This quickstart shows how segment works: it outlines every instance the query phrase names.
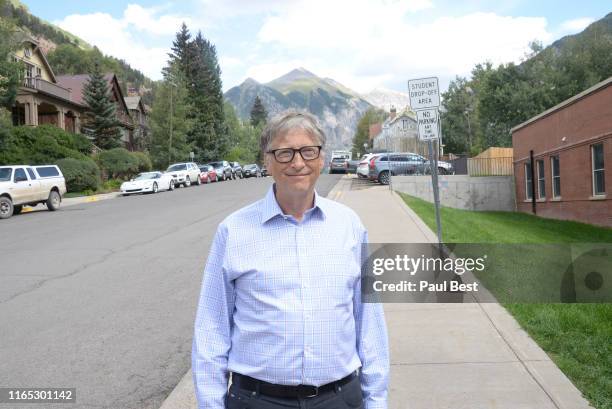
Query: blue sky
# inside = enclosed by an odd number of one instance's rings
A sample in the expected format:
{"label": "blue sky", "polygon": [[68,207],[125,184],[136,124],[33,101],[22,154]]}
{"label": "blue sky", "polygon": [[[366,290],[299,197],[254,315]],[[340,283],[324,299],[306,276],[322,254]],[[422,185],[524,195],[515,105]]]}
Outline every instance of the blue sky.
{"label": "blue sky", "polygon": [[136,0],[132,2],[91,0],[87,2],[72,0],[57,2],[26,0],[26,4],[33,14],[59,25],[97,46],[105,53],[124,59],[153,79],[159,79],[173,38],[182,21],[186,21],[193,34],[199,30],[216,45],[223,73],[222,78],[225,90],[240,83],[249,76],[263,83],[301,66],[323,77],[330,77],[359,92],[366,92],[375,88],[386,88],[405,92],[407,79],[425,76],[440,76],[442,89],[457,75],[466,76],[476,63],[488,60],[495,64],[522,60],[530,41],[539,40],[546,45],[563,36],[581,31],[587,25],[612,11],[608,1],[548,1],[501,0],[495,1],[376,0],[196,0],[176,1]]}

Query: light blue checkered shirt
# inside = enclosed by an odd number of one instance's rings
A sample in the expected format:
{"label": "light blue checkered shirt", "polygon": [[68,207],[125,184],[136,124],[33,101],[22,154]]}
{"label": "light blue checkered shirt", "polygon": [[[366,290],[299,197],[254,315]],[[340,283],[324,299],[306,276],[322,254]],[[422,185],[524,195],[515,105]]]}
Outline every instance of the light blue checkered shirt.
{"label": "light blue checkered shirt", "polygon": [[199,408],[223,409],[230,371],[277,384],[320,386],[342,378],[361,367],[360,378],[366,409],[386,409],[389,365],[388,340],[382,305],[361,302],[360,279],[361,247],[367,240],[367,233],[357,215],[345,206],[315,194],[315,206],[306,212],[301,223],[281,211],[271,187],[265,198],[228,216],[218,227],[205,269],[195,324],[192,354],[192,371]]}

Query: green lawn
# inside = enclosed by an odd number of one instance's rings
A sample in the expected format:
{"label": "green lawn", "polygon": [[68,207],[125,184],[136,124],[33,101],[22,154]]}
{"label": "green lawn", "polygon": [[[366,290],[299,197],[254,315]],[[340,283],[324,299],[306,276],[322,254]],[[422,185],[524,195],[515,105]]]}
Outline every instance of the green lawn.
{"label": "green lawn", "polygon": [[[612,409],[612,304],[527,304],[503,303],[505,307],[569,378],[596,409]],[[447,243],[612,243],[612,229],[604,228],[581,223],[540,218],[529,214],[509,212],[478,212],[441,207],[443,241]],[[400,193],[404,200],[432,230],[436,231],[434,209],[431,203]],[[511,278],[501,287],[496,287],[495,283],[484,283],[501,301],[505,296],[501,289],[508,290],[508,286],[517,285],[518,281]],[[529,259],[522,254],[515,259]]]}

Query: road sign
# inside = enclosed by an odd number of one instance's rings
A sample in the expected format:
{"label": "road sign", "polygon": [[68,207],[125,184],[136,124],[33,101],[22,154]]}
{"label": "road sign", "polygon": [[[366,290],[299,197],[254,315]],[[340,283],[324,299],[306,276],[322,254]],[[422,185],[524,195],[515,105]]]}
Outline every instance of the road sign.
{"label": "road sign", "polygon": [[440,204],[437,168],[437,152],[434,152],[433,143],[434,140],[439,141],[439,128],[438,109],[440,102],[438,79],[437,77],[430,77],[426,78],[408,80],[408,87],[411,109],[417,113],[418,132],[421,140],[428,141],[429,161],[431,172],[438,240],[440,253],[442,253],[442,233],[440,211]]}
{"label": "road sign", "polygon": [[411,109],[415,111],[428,108],[439,107],[440,101],[438,82],[438,77],[431,77],[427,78],[408,80],[408,87]]}
{"label": "road sign", "polygon": [[435,109],[430,109],[420,110],[416,112],[418,127],[418,131],[420,139],[424,141],[433,140],[439,140],[438,114],[438,110],[434,108]]}

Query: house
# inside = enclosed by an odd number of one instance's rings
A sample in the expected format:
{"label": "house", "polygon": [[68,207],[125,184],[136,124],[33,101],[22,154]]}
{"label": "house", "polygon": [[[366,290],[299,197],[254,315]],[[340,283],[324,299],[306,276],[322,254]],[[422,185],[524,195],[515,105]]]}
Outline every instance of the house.
{"label": "house", "polygon": [[612,227],[612,145],[612,76],[594,86],[511,129],[514,152],[514,168],[517,208],[521,212],[533,212],[541,216],[559,219],[568,219]]}
{"label": "house", "polygon": [[130,96],[123,98],[126,104],[130,113],[133,122],[134,128],[132,135],[132,139],[134,144],[134,148],[138,150],[144,150],[149,145],[150,129],[148,123],[148,115],[149,111],[143,102],[141,96]]}
{"label": "house", "polygon": [[72,133],[80,132],[81,118],[85,108],[82,102],[74,101],[72,91],[59,83],[45,56],[38,42],[32,39],[28,39],[23,42],[22,47],[14,54],[14,60],[24,63],[24,80],[18,91],[15,104],[12,110],[13,121],[14,125],[38,126],[44,124],[51,124]]}
{"label": "house", "polygon": [[[108,73],[103,76],[108,84],[110,92],[110,98],[115,104],[116,109],[115,112],[120,125],[121,139],[126,149],[134,150],[134,146],[132,133],[135,127],[132,120],[129,109],[126,104],[116,76],[112,73]],[[80,74],[78,75],[66,75],[57,77],[57,81],[59,85],[70,90],[73,101],[86,107],[87,105],[83,98],[83,90],[89,80],[90,74]],[[83,128],[86,128],[86,123],[83,123]]]}
{"label": "house", "polygon": [[[398,115],[395,108],[391,108],[390,115],[383,123],[380,131],[377,135],[373,137],[373,150],[378,151],[384,150],[398,152],[412,152],[427,156],[427,144],[419,140],[416,118],[414,113],[408,109],[405,110]],[[386,135],[385,128],[388,130]]]}

